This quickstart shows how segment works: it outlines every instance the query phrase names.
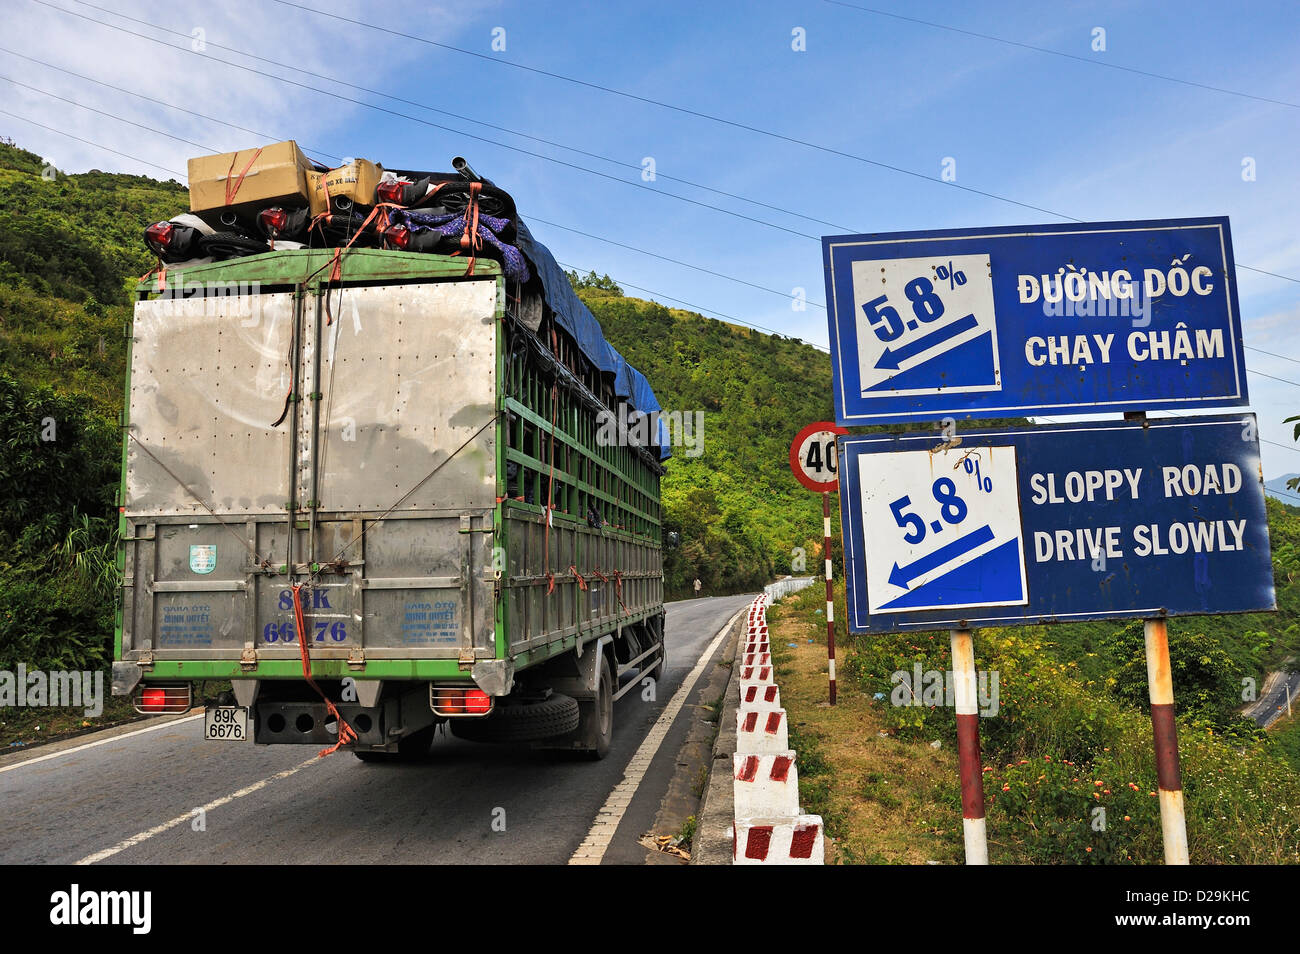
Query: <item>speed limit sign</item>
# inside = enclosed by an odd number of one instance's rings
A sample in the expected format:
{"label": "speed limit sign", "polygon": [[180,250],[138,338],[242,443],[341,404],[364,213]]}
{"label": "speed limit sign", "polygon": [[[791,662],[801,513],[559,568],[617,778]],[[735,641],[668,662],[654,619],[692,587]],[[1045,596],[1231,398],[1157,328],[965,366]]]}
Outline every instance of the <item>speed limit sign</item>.
{"label": "speed limit sign", "polygon": [[790,448],[790,465],[795,477],[808,489],[815,492],[832,492],[838,490],[836,436],[846,434],[847,430],[830,421],[810,423],[795,436]]}

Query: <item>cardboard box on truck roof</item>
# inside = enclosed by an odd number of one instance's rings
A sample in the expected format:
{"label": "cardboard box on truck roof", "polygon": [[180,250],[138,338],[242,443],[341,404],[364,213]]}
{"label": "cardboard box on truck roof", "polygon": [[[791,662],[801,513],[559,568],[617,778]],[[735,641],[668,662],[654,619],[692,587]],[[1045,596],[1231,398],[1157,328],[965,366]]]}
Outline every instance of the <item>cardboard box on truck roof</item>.
{"label": "cardboard box on truck roof", "polygon": [[375,202],[376,188],[384,174],[382,166],[364,159],[355,159],[354,161],[325,173],[309,172],[307,176],[311,213],[315,216],[327,211],[330,199],[345,197],[355,203],[371,205]]}
{"label": "cardboard box on truck roof", "polygon": [[191,158],[188,162],[191,212],[202,212],[230,207],[236,210],[247,209],[252,205],[261,206],[280,204],[299,206],[306,204],[308,197],[307,174],[313,172],[313,165],[293,140],[227,153]]}

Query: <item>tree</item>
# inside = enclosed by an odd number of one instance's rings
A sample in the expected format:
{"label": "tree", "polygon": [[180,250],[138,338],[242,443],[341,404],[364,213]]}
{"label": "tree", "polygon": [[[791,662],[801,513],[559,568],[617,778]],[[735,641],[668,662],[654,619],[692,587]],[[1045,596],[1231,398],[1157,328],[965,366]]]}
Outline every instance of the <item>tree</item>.
{"label": "tree", "polygon": [[582,276],[575,270],[569,270],[566,274],[574,291],[591,290],[607,293],[621,297],[624,293],[622,288],[607,274],[598,277],[594,271],[590,271],[586,277]]}

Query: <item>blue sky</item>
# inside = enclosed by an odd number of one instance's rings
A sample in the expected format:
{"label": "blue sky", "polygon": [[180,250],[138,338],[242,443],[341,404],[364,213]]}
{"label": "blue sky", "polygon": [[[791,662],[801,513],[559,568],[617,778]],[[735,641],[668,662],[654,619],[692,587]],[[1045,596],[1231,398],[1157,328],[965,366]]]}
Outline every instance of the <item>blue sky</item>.
{"label": "blue sky", "polygon": [[[615,276],[633,294],[692,306],[826,345],[820,234],[1059,222],[1062,218],[956,188],[939,180],[945,158],[955,160],[956,184],[1087,221],[1229,214],[1237,262],[1300,279],[1300,196],[1294,172],[1300,149],[1300,109],[1105,67],[1109,63],[1269,99],[1300,103],[1300,18],[1289,4],[953,4],[876,0],[876,9],[1082,57],[1080,61],[817,0],[794,2],[397,4],[302,0],[303,6],[357,18],[482,54],[471,56],[272,2],[229,3],[11,0],[3,48],[271,136],[296,139],[319,157],[361,155],[394,167],[447,168],[455,154],[512,191],[537,235],[563,262]],[[103,115],[6,83],[5,110],[135,157],[131,160],[0,114],[0,132],[73,172],[93,168],[161,175],[139,159],[181,173],[198,148],[124,123],[123,118],[221,151],[261,143],[265,138],[169,109],[0,51],[0,74],[109,113]],[[1300,284],[1239,269],[1247,345],[1295,358]],[[1252,374],[1249,385],[1264,439],[1266,477],[1300,470],[1285,417],[1300,412],[1300,387]],[[820,149],[505,65],[507,60],[816,144]],[[443,130],[217,63],[215,56],[453,128]],[[331,77],[561,144],[554,146],[329,83]],[[566,231],[564,225],[772,289],[768,292]],[[1300,382],[1300,364],[1248,350],[1251,369]],[[827,225],[672,181],[674,176],[834,224]],[[176,50],[88,22],[87,16],[165,40]],[[317,73],[315,77],[245,59],[217,44]],[[772,227],[667,197],[669,192],[770,223]],[[471,138],[467,132],[561,160],[556,163]],[[919,174],[909,175],[831,152],[848,153]],[[653,158],[658,178],[642,180],[645,159]],[[1105,52],[1091,49],[1098,27],[1105,29]],[[802,312],[791,305],[798,288],[810,302]],[[1242,162],[1253,159],[1255,180],[1243,181]],[[792,49],[795,28],[803,29],[806,50]],[[195,31],[208,47],[191,52]]]}

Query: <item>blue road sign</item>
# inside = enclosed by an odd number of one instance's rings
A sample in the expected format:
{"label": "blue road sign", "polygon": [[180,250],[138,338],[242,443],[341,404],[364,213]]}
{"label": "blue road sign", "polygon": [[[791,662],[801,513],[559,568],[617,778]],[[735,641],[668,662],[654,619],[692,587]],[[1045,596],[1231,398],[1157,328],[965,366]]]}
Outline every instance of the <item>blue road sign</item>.
{"label": "blue road sign", "polygon": [[1271,610],[1276,608],[1255,415],[1238,415],[961,431],[951,442],[934,433],[853,435],[839,438],[849,629],[858,633]]}
{"label": "blue road sign", "polygon": [[991,228],[830,237],[823,238],[836,420],[844,426],[905,421],[1246,405],[1248,401],[1238,304],[1228,218],[1207,218]]}

